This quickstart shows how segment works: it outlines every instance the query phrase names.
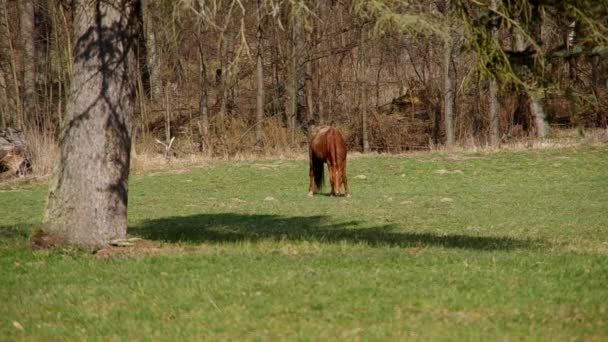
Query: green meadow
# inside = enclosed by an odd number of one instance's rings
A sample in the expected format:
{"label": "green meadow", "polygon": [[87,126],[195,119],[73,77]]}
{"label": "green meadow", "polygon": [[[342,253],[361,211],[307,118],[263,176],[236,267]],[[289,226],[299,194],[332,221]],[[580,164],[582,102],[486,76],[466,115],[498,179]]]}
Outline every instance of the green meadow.
{"label": "green meadow", "polygon": [[130,175],[128,236],[142,238],[131,247],[115,247],[90,253],[73,248],[30,250],[27,236],[42,220],[47,184],[0,185],[0,340],[259,340],[608,340],[608,146],[584,146],[489,153],[458,153],[436,152],[396,156],[374,155],[349,157],[347,169],[352,197],[330,197],[328,185],[320,196],[308,197],[308,161],[302,160],[207,161],[198,165],[171,165]]}

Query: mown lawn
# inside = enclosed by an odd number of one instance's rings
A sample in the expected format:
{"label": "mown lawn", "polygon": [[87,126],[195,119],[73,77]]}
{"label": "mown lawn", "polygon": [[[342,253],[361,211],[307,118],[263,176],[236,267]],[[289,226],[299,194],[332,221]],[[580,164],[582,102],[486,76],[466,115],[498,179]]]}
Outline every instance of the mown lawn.
{"label": "mown lawn", "polygon": [[370,156],[349,158],[348,172],[352,198],[307,197],[308,173],[306,160],[246,161],[212,161],[191,167],[173,167],[132,175],[130,183],[129,235],[144,238],[136,246],[102,250],[93,255],[73,249],[34,252],[28,248],[27,235],[41,220],[46,192],[46,185],[0,186],[0,336],[2,340],[91,339],[114,340],[430,340],[608,340],[608,146],[581,146],[572,148],[491,153],[431,153],[401,156]]}

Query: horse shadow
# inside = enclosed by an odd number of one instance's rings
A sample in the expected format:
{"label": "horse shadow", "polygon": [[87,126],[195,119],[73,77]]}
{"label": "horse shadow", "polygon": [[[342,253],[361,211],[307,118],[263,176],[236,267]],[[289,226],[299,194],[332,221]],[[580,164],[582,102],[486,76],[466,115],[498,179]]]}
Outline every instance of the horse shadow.
{"label": "horse shadow", "polygon": [[432,233],[405,232],[394,225],[389,225],[366,227],[357,221],[327,224],[328,216],[299,216],[289,217],[274,215],[254,215],[227,213],[169,217],[151,220],[129,228],[129,234],[146,239],[175,243],[179,242],[194,243],[233,243],[247,241],[252,242],[264,240],[286,241],[316,241],[326,243],[337,243],[341,242],[364,243],[376,247],[390,246],[395,247],[426,247],[435,246],[449,248],[489,251],[496,250],[507,250],[538,247],[537,241],[515,239],[510,237],[473,236],[460,234],[450,235],[443,235]]}

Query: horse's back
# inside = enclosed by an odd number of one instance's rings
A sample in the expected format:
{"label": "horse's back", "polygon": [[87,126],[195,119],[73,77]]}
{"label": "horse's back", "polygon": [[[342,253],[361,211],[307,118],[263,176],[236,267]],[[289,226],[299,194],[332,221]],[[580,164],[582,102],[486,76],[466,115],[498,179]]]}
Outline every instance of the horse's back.
{"label": "horse's back", "polygon": [[322,127],[317,131],[310,144],[311,154],[317,158],[326,160],[332,156],[337,159],[342,161],[346,159],[346,143],[341,133],[337,128],[331,127]]}

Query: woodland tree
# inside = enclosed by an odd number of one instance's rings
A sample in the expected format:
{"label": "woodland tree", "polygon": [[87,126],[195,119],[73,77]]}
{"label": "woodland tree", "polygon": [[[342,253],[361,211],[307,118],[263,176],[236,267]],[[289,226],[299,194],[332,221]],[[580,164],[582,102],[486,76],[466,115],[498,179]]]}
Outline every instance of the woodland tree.
{"label": "woodland tree", "polygon": [[42,227],[34,236],[34,243],[39,245],[68,243],[89,247],[106,246],[111,240],[125,238],[127,225],[127,199],[131,144],[130,120],[134,92],[133,57],[137,37],[134,31],[135,23],[134,9],[138,0],[75,0],[74,4],[74,72],[65,116],[61,130],[59,143],[60,151],[53,179],[50,186],[46,211]]}

